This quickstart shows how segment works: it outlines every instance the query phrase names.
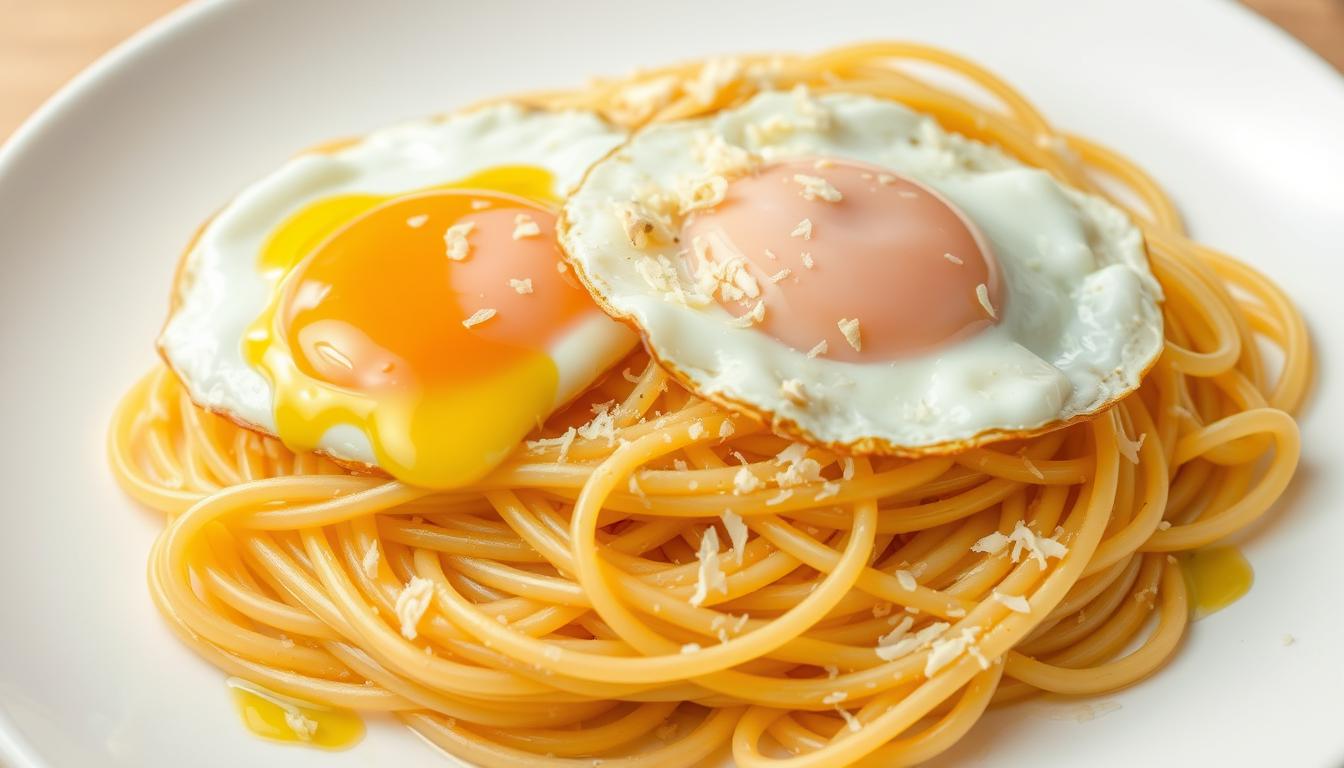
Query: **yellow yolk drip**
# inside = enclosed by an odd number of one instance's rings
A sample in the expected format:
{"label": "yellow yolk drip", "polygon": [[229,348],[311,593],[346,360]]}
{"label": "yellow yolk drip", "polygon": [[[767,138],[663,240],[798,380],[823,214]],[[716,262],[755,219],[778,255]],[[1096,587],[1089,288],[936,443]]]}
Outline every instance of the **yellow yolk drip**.
{"label": "yellow yolk drip", "polygon": [[[476,481],[501,461],[555,406],[560,373],[547,352],[548,343],[595,310],[583,289],[555,268],[561,256],[554,242],[554,214],[535,200],[553,201],[550,174],[536,168],[496,168],[450,184],[390,199],[372,195],[350,195],[318,201],[293,215],[274,233],[260,257],[260,270],[275,286],[271,303],[244,336],[243,354],[272,384],[277,435],[293,450],[315,450],[330,430],[353,428],[367,438],[377,465],[405,483],[448,489]],[[451,229],[461,230],[466,252],[454,253]],[[515,284],[527,279],[527,291]]]}
{"label": "yellow yolk drip", "polygon": [[1253,584],[1253,571],[1249,563],[1236,547],[1219,546],[1196,550],[1182,557],[1183,571],[1191,597],[1190,602],[1192,618],[1198,619],[1225,608],[1246,594]]}
{"label": "yellow yolk drip", "polygon": [[245,726],[254,734],[274,741],[307,745],[332,750],[346,749],[360,741],[364,734],[363,721],[354,712],[312,704],[276,694],[239,679],[230,679],[229,684],[235,705]]}

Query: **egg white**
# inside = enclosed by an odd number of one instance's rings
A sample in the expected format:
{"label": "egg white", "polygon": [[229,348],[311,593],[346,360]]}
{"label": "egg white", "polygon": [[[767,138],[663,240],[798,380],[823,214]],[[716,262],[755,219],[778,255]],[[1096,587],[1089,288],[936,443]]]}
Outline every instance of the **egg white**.
{"label": "egg white", "polygon": [[[590,112],[536,110],[513,104],[499,104],[447,117],[410,122],[379,130],[336,152],[301,154],[242,191],[207,224],[183,259],[175,289],[175,307],[159,338],[160,351],[198,405],[271,434],[276,432],[271,385],[242,355],[242,335],[268,305],[271,284],[257,271],[258,256],[269,235],[287,218],[313,201],[349,193],[398,194],[452,181],[492,167],[518,165],[544,168],[554,176],[558,196],[575,187],[589,166],[624,140],[625,133]],[[565,401],[628,350],[632,334],[624,326],[596,313],[548,351],[559,369],[558,401]],[[354,425],[337,425],[325,433],[316,448],[336,458],[370,465],[376,462],[367,436]]]}
{"label": "egg white", "polygon": [[[943,130],[933,119],[889,100],[843,93],[801,98],[796,94],[765,91],[739,107],[706,118],[649,126],[593,169],[565,205],[559,239],[572,264],[607,310],[638,325],[654,355],[696,392],[768,418],[778,428],[818,443],[871,451],[914,453],[962,447],[1009,434],[1030,432],[1095,411],[1136,388],[1163,347],[1161,289],[1150,270],[1139,231],[1120,210],[1100,198],[1077,191],[991,147]],[[637,197],[639,190],[675,188],[677,180],[705,174],[697,149],[708,136],[755,153],[765,162],[793,157],[831,157],[882,166],[927,185],[943,195],[979,227],[999,259],[1007,290],[1000,322],[981,333],[930,353],[881,363],[849,363],[809,357],[759,330],[731,325],[729,313],[714,302],[700,307],[679,302],[652,285],[639,266],[644,259],[666,257],[689,289],[694,282],[680,254],[686,243],[635,247],[612,208]],[[792,378],[806,385],[806,403],[787,397],[781,385]],[[791,130],[760,130],[771,123],[791,125]]]}

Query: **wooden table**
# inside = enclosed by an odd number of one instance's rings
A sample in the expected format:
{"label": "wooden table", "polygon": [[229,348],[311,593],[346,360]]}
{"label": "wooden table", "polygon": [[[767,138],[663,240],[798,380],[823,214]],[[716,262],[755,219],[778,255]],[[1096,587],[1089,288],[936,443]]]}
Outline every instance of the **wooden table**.
{"label": "wooden table", "polygon": [[[0,0],[0,141],[9,135],[25,118],[66,81],[108,49],[154,19],[182,4],[183,0]],[[1344,72],[1344,0],[1244,0],[1251,7],[1277,22]]]}

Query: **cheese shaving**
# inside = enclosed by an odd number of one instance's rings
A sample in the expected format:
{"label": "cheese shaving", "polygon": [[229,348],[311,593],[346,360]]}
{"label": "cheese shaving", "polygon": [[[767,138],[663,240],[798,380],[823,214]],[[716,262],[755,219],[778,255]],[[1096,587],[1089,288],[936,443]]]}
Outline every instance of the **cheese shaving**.
{"label": "cheese shaving", "polygon": [[697,607],[703,604],[712,590],[727,594],[727,584],[726,577],[720,567],[719,544],[717,529],[708,526],[702,536],[696,557],[699,562],[696,587],[689,600],[690,604]]}
{"label": "cheese shaving", "polygon": [[733,479],[733,493],[736,495],[742,495],[753,492],[765,484],[751,472],[748,467],[744,466],[739,468]]}
{"label": "cheese shaving", "polygon": [[517,293],[521,295],[533,294],[533,284],[531,278],[515,279],[511,278],[508,282],[510,287]]}
{"label": "cheese shaving", "polygon": [[520,213],[515,216],[514,223],[514,229],[512,233],[512,239],[515,240],[539,236],[541,232],[540,226],[528,214]]}
{"label": "cheese shaving", "polygon": [[364,573],[369,579],[373,579],[377,577],[380,558],[380,552],[378,542],[375,538],[370,544],[361,560],[361,566]]}
{"label": "cheese shaving", "polygon": [[411,216],[406,221],[407,225],[412,228],[419,228],[425,224],[428,220],[428,215],[421,214],[419,215]]}
{"label": "cheese shaving", "polygon": [[731,510],[724,510],[720,516],[729,538],[734,557],[740,566],[743,561],[744,550],[748,537],[748,527],[741,516]]}
{"label": "cheese shaving", "polygon": [[1025,596],[1017,595],[1009,595],[1001,593],[996,590],[992,592],[992,598],[996,601],[1004,605],[1014,612],[1021,613],[1030,613],[1031,609],[1029,601]]}
{"label": "cheese shaving", "polygon": [[730,320],[729,324],[735,327],[744,328],[750,327],[763,321],[765,316],[765,305],[763,299],[759,299],[754,304],[751,310],[744,314]]}
{"label": "cheese shaving", "polygon": [[795,174],[792,180],[801,185],[800,193],[804,199],[811,201],[819,200],[832,203],[841,201],[843,196],[830,182],[821,177],[804,174]]}
{"label": "cheese shaving", "polygon": [[474,222],[468,221],[455,224],[447,228],[443,237],[446,249],[446,254],[449,259],[455,261],[464,261],[468,256],[471,248],[468,237],[475,227]]}
{"label": "cheese shaving", "polygon": [[826,353],[828,350],[828,342],[823,339],[811,348],[805,355],[809,358],[815,358]]}
{"label": "cheese shaving", "polygon": [[491,319],[497,314],[496,310],[492,308],[484,308],[476,311],[469,317],[461,322],[463,327],[468,329],[481,324]]}
{"label": "cheese shaving", "polygon": [[805,218],[800,221],[790,233],[790,237],[800,237],[805,240],[810,240],[813,232],[813,226],[812,222],[809,218]]}
{"label": "cheese shaving", "polygon": [[897,570],[893,574],[899,585],[903,589],[907,591],[914,591],[918,589],[918,584],[913,574],[906,570]]}
{"label": "cheese shaving", "polygon": [[857,318],[848,319],[842,318],[837,323],[837,327],[843,335],[847,343],[856,351],[861,351],[862,347],[860,324]]}
{"label": "cheese shaving", "polygon": [[395,603],[395,611],[400,623],[400,632],[407,640],[414,640],[418,635],[418,625],[426,613],[432,600],[434,587],[431,580],[414,575],[397,596]]}
{"label": "cheese shaving", "polygon": [[989,299],[988,289],[984,282],[976,285],[976,297],[981,306],[992,319],[997,319],[997,314]]}

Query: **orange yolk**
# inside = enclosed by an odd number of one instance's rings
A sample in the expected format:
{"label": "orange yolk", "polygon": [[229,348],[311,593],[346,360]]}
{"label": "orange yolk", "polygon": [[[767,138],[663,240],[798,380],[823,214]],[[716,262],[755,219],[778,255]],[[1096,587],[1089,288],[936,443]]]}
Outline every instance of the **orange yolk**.
{"label": "orange yolk", "polygon": [[[355,426],[367,436],[378,465],[400,480],[425,487],[450,488],[473,482],[493,468],[555,407],[559,372],[546,350],[558,337],[598,311],[574,277],[557,269],[561,257],[554,239],[555,214],[538,203],[500,191],[441,189],[400,197],[364,210],[321,242],[285,274],[266,314],[248,331],[243,354],[271,380],[278,435],[293,448],[311,451],[333,427]],[[324,221],[356,198],[320,203],[295,218]],[[448,229],[467,227],[465,258],[451,259]],[[272,240],[303,242],[301,223],[287,222]],[[262,265],[283,270],[285,257],[272,251]],[[494,310],[488,319],[472,322],[481,310]]]}
{"label": "orange yolk", "polygon": [[[826,340],[826,357],[852,362],[885,361],[930,351],[990,327],[1002,313],[1003,297],[998,265],[980,231],[943,197],[923,185],[880,168],[842,160],[822,162],[800,159],[775,163],[730,183],[723,203],[689,218],[682,235],[686,243],[698,238],[708,247],[708,260],[720,262],[740,256],[759,286],[766,314],[757,327],[796,349],[806,351]],[[837,201],[805,196],[809,179],[821,179],[841,194]],[[839,320],[859,320],[861,349],[855,350],[838,327]],[[757,298],[721,302],[735,317],[748,313]]]}

